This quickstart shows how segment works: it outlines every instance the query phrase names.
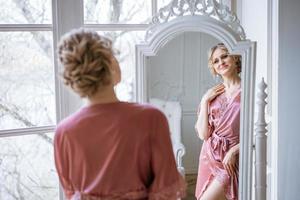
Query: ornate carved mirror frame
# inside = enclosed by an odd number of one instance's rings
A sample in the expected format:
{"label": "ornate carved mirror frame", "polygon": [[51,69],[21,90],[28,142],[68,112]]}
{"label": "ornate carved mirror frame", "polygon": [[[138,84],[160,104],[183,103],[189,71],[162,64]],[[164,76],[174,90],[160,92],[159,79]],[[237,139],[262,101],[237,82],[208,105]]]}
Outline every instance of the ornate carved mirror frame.
{"label": "ornate carved mirror frame", "polygon": [[178,35],[185,32],[197,32],[206,33],[214,37],[225,44],[232,54],[238,54],[242,56],[242,71],[241,76],[242,84],[241,108],[240,135],[240,149],[239,172],[239,199],[246,200],[251,200],[252,192],[252,164],[253,160],[252,156],[253,146],[253,129],[254,103],[255,73],[256,43],[247,39],[238,19],[235,14],[232,13],[227,6],[219,3],[215,0],[174,0],[169,4],[160,10],[152,19],[152,24],[147,31],[144,43],[136,45],[136,101],[141,102],[148,102],[148,92],[146,74],[146,58],[150,56],[155,56],[160,48],[164,46],[169,41]]}

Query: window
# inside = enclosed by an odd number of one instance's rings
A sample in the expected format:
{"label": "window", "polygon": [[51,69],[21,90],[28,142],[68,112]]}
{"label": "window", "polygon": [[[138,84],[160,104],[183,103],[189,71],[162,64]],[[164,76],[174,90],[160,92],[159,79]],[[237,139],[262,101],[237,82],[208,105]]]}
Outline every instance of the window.
{"label": "window", "polygon": [[52,11],[52,4],[51,0],[0,0],[0,72],[0,145],[1,149],[0,154],[0,199],[47,199],[49,196],[52,199],[58,199],[59,193],[59,186],[57,177],[54,167],[52,147],[53,131],[56,121],[54,64],[53,59],[53,34]]}
{"label": "window", "polygon": [[148,23],[151,16],[151,1],[147,0],[126,1],[110,0],[84,0],[84,23],[89,24],[143,24]]}
{"label": "window", "polygon": [[106,0],[100,0],[96,1],[90,0],[84,0],[84,26],[96,30],[101,34],[106,36],[114,41],[115,48],[117,48],[121,53],[118,58],[122,73],[122,81],[116,88],[117,95],[121,100],[132,101],[134,98],[133,84],[135,83],[135,45],[144,39],[146,29],[151,21],[152,13],[152,8],[151,1],[147,0],[130,1]]}
{"label": "window", "polygon": [[83,102],[78,98],[74,98],[74,94],[64,87],[59,77],[60,67],[56,60],[55,49],[59,37],[73,28],[82,27],[93,29],[110,38],[114,41],[115,46],[121,53],[118,57],[122,72],[122,81],[116,88],[118,97],[122,100],[131,101],[135,99],[133,90],[135,82],[135,45],[144,39],[146,29],[148,28],[152,17],[159,7],[168,4],[171,0],[139,0],[135,1],[123,0],[31,0],[0,0],[0,131],[0,199],[41,199],[58,200],[63,196],[59,189],[59,181],[54,167],[53,150],[53,144],[54,128],[58,121],[75,111]]}

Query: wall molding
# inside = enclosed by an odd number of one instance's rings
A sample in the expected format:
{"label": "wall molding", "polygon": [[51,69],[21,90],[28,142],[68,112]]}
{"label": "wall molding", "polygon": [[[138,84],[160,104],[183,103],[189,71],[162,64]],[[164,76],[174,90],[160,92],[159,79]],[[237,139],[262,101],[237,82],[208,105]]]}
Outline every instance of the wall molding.
{"label": "wall molding", "polygon": [[278,20],[279,12],[279,0],[268,0],[268,28],[267,26],[268,34],[268,42],[267,46],[268,50],[267,67],[268,85],[272,86],[268,89],[269,101],[269,106],[267,109],[267,111],[271,117],[271,141],[272,145],[271,158],[271,167],[270,171],[271,175],[271,188],[269,196],[267,196],[267,199],[274,200],[278,200],[278,77],[279,71],[278,58],[279,44],[278,37],[279,31],[278,27],[279,19]]}

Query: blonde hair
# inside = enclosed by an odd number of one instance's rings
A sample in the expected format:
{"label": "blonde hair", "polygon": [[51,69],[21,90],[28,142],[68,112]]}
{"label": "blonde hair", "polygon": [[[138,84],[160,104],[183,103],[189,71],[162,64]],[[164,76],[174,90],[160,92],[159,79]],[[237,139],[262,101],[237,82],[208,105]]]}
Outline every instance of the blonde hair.
{"label": "blonde hair", "polygon": [[[210,70],[213,75],[217,75],[217,74],[214,68],[213,67],[213,62],[212,57],[214,53],[217,50],[215,49],[220,49],[226,52],[226,53],[230,53],[229,52],[226,46],[222,43],[218,43],[218,44],[214,46],[209,50],[208,55],[208,66]],[[239,55],[229,55],[233,58],[238,69],[238,73],[242,72],[241,71],[241,56]]]}
{"label": "blonde hair", "polygon": [[77,93],[82,97],[89,97],[95,94],[99,87],[105,86],[111,83],[111,76],[110,69],[111,61],[113,54],[112,44],[111,40],[99,35],[95,32],[90,31],[82,29],[76,29],[64,35],[61,39],[58,45],[58,57],[64,68],[63,73],[63,77],[65,85],[69,86]]}

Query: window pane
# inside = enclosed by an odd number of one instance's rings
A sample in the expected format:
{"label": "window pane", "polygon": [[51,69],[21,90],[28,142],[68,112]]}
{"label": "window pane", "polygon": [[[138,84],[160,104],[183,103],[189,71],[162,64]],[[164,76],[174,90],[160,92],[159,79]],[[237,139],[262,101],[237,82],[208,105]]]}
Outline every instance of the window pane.
{"label": "window pane", "polygon": [[52,12],[51,14],[52,7],[51,0],[0,0],[0,24],[51,24],[52,22]]}
{"label": "window pane", "polygon": [[104,35],[109,38],[111,38],[114,42],[114,47],[121,52],[117,57],[119,62],[122,73],[122,82],[117,85],[116,89],[117,95],[120,100],[127,101],[133,101],[134,97],[135,71],[135,45],[139,43],[144,40],[145,31],[112,31],[110,32],[99,32],[99,34]]}
{"label": "window pane", "polygon": [[102,23],[100,24],[119,23],[149,23],[151,16],[151,0],[126,0],[122,1],[118,0],[84,0],[84,22],[87,24],[95,24]]}
{"label": "window pane", "polygon": [[6,129],[51,125],[55,125],[55,100],[54,77],[52,51],[52,32],[0,32],[0,84],[0,129]]}
{"label": "window pane", "polygon": [[163,7],[169,4],[172,0],[157,0],[157,6],[158,10]]}
{"label": "window pane", "polygon": [[7,200],[23,199],[34,200],[59,200],[59,184],[58,179],[54,165],[53,147],[52,145],[53,133],[50,134],[21,136],[0,138],[0,145],[1,149],[0,154],[0,199]]}

